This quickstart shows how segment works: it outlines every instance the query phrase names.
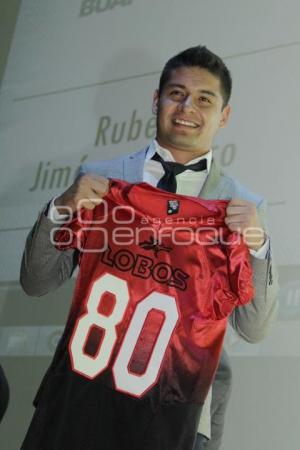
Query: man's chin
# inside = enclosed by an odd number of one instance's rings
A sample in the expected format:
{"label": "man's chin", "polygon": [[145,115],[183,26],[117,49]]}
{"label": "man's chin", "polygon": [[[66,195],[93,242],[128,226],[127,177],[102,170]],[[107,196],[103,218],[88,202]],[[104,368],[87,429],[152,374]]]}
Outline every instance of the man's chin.
{"label": "man's chin", "polygon": [[196,145],[196,144],[186,140],[187,139],[176,139],[170,143],[174,149],[188,152],[197,152],[199,149],[199,145]]}

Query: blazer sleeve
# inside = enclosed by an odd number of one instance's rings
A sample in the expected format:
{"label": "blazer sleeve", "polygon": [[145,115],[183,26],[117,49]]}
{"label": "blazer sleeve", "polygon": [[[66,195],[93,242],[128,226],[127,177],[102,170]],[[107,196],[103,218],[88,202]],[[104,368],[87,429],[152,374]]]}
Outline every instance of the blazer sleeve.
{"label": "blazer sleeve", "polygon": [[[78,263],[79,253],[75,248],[70,248],[62,252],[54,246],[53,238],[58,225],[50,220],[47,216],[48,203],[39,214],[37,220],[28,235],[26,241],[21,264],[20,275],[20,284],[27,295],[34,296],[41,296],[58,288],[67,280],[71,277]],[[78,172],[77,176],[85,173],[85,169],[82,165]]]}
{"label": "blazer sleeve", "polygon": [[[231,325],[241,338],[250,343],[256,343],[264,339],[269,333],[277,318],[278,310],[278,275],[274,261],[271,241],[270,246],[266,259],[258,259],[250,254],[250,259],[253,271],[253,282],[255,290],[255,294],[251,302],[246,305],[235,308],[229,318],[229,321]],[[257,207],[258,213],[266,233],[268,234],[266,220],[266,203],[263,199]]]}
{"label": "blazer sleeve", "polygon": [[20,282],[25,293],[31,296],[41,296],[56,289],[70,278],[78,262],[78,251],[75,249],[69,249],[63,252],[59,251],[55,246],[51,238],[59,225],[54,223],[45,215],[47,205],[40,213],[37,220],[27,238],[21,264],[20,277]]}
{"label": "blazer sleeve", "polygon": [[[58,288],[71,277],[78,263],[79,257],[79,251],[75,248],[70,248],[62,252],[54,245],[52,237],[59,225],[52,222],[47,216],[48,203],[40,213],[33,227],[27,236],[21,264],[20,275],[20,284],[27,295],[34,296],[41,296]],[[77,177],[88,172],[93,172],[93,166],[81,165],[77,173]],[[96,173],[106,173],[106,168],[100,163]]]}

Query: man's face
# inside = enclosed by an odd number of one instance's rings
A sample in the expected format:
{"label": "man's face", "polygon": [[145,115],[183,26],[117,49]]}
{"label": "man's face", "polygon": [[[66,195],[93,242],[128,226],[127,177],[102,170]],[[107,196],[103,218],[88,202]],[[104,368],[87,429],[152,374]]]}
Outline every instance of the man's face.
{"label": "man's face", "polygon": [[173,70],[169,80],[163,88],[160,97],[157,90],[154,94],[153,105],[153,110],[157,115],[157,141],[163,147],[171,151],[177,160],[181,159],[181,162],[186,162],[209,151],[212,146],[213,139],[219,128],[224,126],[228,119],[231,107],[227,106],[223,109],[223,98],[221,94],[220,80],[205,69],[194,67],[183,67]]}

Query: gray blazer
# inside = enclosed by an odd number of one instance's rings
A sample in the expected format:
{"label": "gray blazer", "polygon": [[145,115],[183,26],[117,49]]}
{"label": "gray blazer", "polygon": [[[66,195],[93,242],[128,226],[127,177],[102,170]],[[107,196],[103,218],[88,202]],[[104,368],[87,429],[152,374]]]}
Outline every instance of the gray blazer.
{"label": "gray blazer", "polygon": [[[77,264],[77,251],[69,250],[62,252],[56,250],[49,240],[50,231],[56,226],[44,214],[45,208],[39,216],[27,239],[21,266],[20,282],[24,290],[28,295],[39,296],[57,288],[71,276]],[[276,320],[278,305],[277,300],[278,278],[272,259],[272,254],[270,250],[267,257],[263,260],[250,256],[254,275],[255,297],[250,304],[235,309],[229,319],[232,326],[241,337],[248,342],[255,343],[263,339],[269,332],[272,325]],[[210,450],[216,450],[220,448],[220,443],[223,430],[225,411],[231,388],[231,371],[228,357],[224,350],[213,386],[211,410],[211,421],[206,417],[203,421],[208,428],[201,431],[205,434],[210,435],[209,423],[211,422],[211,439],[204,447]],[[205,199],[224,199],[239,198],[254,202],[266,230],[265,212],[266,204],[263,198],[254,194],[241,185],[238,181],[224,174],[213,159],[209,174],[199,196]],[[80,169],[81,174],[91,172],[105,177],[122,179],[131,182],[142,182],[145,157],[147,148],[141,151],[109,160],[86,163]]]}

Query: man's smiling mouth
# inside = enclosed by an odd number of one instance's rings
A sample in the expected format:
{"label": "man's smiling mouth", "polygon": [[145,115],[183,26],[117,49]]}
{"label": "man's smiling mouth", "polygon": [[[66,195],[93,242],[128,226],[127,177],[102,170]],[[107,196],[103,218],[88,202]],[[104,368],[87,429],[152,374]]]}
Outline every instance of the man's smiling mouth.
{"label": "man's smiling mouth", "polygon": [[200,126],[199,125],[193,122],[187,120],[179,119],[174,119],[173,122],[175,125],[180,125],[192,128],[196,128]]}

